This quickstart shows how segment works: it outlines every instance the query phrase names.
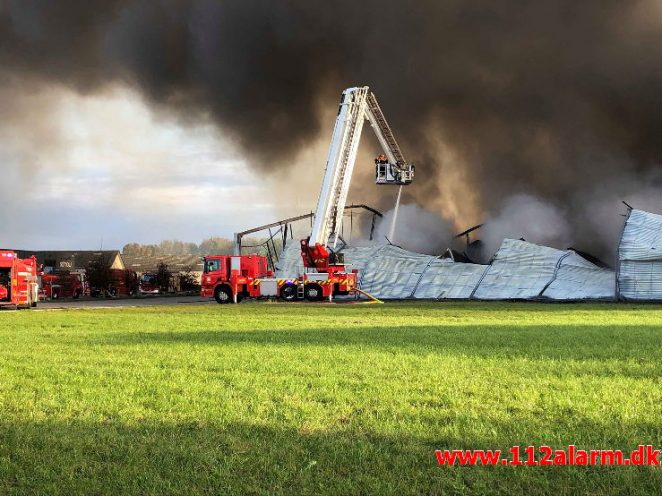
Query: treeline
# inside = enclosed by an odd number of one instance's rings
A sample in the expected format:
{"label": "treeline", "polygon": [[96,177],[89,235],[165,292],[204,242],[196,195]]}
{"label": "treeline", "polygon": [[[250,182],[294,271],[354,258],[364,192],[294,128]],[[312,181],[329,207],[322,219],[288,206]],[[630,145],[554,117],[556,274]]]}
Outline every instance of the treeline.
{"label": "treeline", "polygon": [[[196,255],[203,256],[215,254],[219,255],[226,254],[232,254],[234,249],[234,241],[230,239],[219,237],[213,237],[203,241],[199,244],[191,242],[185,242],[177,240],[166,240],[162,241],[158,244],[149,244],[129,243],[124,246],[122,250],[123,255],[147,257],[154,257],[176,255]],[[245,246],[255,246],[254,251],[260,253],[264,250],[260,247],[266,242],[266,239],[250,238],[245,238],[241,243]],[[275,244],[279,248],[282,244],[278,239]]]}
{"label": "treeline", "polygon": [[166,240],[162,241],[158,244],[149,244],[129,243],[123,247],[122,251],[123,255],[153,257],[173,255],[193,255],[226,254],[232,253],[234,244],[232,240],[226,238],[214,237],[203,241],[199,244],[177,240]]}

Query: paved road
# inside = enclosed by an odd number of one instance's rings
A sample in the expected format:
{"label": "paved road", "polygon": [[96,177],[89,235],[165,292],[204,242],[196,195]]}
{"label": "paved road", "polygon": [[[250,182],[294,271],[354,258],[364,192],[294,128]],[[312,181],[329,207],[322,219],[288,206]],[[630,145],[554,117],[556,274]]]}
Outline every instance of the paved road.
{"label": "paved road", "polygon": [[122,299],[97,299],[44,301],[39,303],[37,309],[66,309],[89,308],[105,308],[128,307],[159,306],[173,306],[189,304],[216,304],[214,300],[198,297],[200,296],[183,296],[161,297],[156,296],[154,297],[149,297]]}

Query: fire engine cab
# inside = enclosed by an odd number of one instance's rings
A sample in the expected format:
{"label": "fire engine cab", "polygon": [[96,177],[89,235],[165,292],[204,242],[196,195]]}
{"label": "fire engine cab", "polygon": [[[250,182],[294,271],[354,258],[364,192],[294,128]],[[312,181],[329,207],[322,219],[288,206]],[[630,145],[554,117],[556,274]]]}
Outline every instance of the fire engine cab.
{"label": "fire engine cab", "polygon": [[245,297],[280,296],[280,288],[271,284],[273,272],[269,270],[266,257],[257,255],[232,256],[228,255],[206,256],[204,263],[201,296],[206,297],[214,297],[218,303],[229,303],[233,301],[237,302]]}
{"label": "fire engine cab", "polygon": [[396,185],[401,187],[410,184],[414,177],[414,165],[406,161],[374,95],[367,86],[346,89],[342,95],[326,163],[326,167],[310,236],[300,242],[304,273],[293,279],[276,279],[268,269],[266,257],[255,255],[241,255],[239,246],[235,247],[235,256],[211,256],[204,259],[205,264],[202,279],[202,297],[213,297],[220,303],[238,302],[242,297],[258,297],[262,296],[279,297],[287,301],[306,298],[311,301],[332,300],[334,296],[351,294],[357,291],[357,270],[347,270],[341,251],[336,247],[340,238],[343,215],[364,122],[369,121],[384,152],[375,159],[376,174],[375,181],[377,185]]}
{"label": "fire engine cab", "polygon": [[37,265],[36,258],[32,257],[27,259],[19,259],[14,251],[0,250],[0,306],[12,306],[16,309],[21,307],[25,308],[36,307],[39,299],[39,287],[37,281]]}

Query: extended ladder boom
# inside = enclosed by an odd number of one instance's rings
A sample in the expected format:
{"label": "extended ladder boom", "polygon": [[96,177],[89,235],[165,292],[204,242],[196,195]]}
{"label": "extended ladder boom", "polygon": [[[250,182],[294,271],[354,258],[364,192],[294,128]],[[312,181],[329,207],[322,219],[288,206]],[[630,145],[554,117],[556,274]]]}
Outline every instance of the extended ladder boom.
{"label": "extended ladder boom", "polygon": [[[414,166],[407,163],[375,97],[367,87],[347,88],[342,95],[328,155],[324,177],[310,237],[306,244],[311,248],[317,246],[335,248],[341,227],[342,218],[355,162],[364,121],[369,120],[386,155],[376,159],[376,184],[390,184],[403,185],[411,183],[414,173]],[[305,266],[310,266],[312,255],[308,260],[304,257]]]}
{"label": "extended ladder boom", "polygon": [[387,156],[390,163],[404,166],[406,162],[398,144],[386,120],[374,94],[370,92],[367,98],[367,117],[370,122],[381,145]]}
{"label": "extended ladder boom", "polygon": [[349,88],[343,92],[328,154],[326,167],[309,242],[310,246],[331,244],[335,246],[336,236],[341,224],[343,211],[357,154],[366,109],[368,88]]}

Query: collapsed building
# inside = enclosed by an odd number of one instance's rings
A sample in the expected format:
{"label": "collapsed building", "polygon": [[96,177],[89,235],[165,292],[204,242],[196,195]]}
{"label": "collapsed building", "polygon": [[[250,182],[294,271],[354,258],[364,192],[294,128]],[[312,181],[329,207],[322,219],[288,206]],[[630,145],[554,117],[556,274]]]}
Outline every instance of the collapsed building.
{"label": "collapsed building", "polygon": [[[439,257],[411,252],[390,244],[373,244],[369,246],[345,246],[342,250],[346,264],[359,271],[359,288],[381,299],[424,299],[441,300],[452,299],[570,301],[592,300],[611,301],[615,300],[648,301],[662,300],[662,216],[634,209],[629,210],[618,251],[618,266],[616,271],[601,266],[584,254],[572,249],[563,250],[534,244],[523,240],[505,239],[488,265],[454,260],[451,251]],[[276,265],[276,276],[284,278],[294,277],[304,270],[298,243],[286,245]]]}

